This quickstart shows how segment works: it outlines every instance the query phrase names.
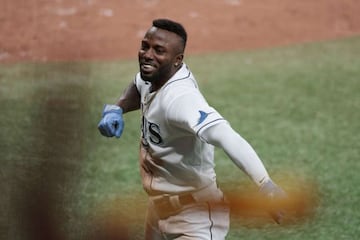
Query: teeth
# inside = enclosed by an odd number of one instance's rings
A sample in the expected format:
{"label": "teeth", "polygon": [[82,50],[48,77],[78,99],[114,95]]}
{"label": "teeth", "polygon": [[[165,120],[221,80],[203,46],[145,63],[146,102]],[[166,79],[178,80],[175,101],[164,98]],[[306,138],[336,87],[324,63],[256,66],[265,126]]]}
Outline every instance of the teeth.
{"label": "teeth", "polygon": [[144,69],[149,70],[154,68],[155,67],[149,64],[143,64],[142,67]]}

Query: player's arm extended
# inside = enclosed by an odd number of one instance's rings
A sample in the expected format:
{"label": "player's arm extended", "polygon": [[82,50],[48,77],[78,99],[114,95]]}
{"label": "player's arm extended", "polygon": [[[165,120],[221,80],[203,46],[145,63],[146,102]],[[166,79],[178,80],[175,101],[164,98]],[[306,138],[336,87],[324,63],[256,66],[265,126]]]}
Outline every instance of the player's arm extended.
{"label": "player's arm extended", "polygon": [[265,168],[262,162],[255,151],[249,143],[243,138],[226,122],[221,122],[206,129],[201,133],[201,137],[207,142],[217,147],[222,148],[235,164],[240,168],[259,186],[270,179],[268,173]]}
{"label": "player's arm extended", "polygon": [[102,117],[98,125],[98,129],[103,136],[120,138],[124,129],[124,125],[123,114],[130,111],[136,110],[140,108],[140,95],[134,82],[132,82],[126,89],[119,99],[115,105],[111,105],[107,104],[105,105],[103,110]]}
{"label": "player's arm extended", "polygon": [[[286,193],[271,180],[262,162],[250,144],[235,131],[231,127],[227,122],[221,122],[206,129],[205,129],[201,135],[202,138],[215,146],[221,147],[238,167],[240,167],[245,173],[249,175],[254,182],[260,187],[260,192],[268,201],[272,201],[275,199],[282,199],[286,198]],[[270,207],[269,212],[272,217],[277,223],[281,223],[283,217],[283,209],[276,207]]]}
{"label": "player's arm extended", "polygon": [[117,106],[121,107],[121,108],[123,112],[124,113],[132,111],[137,110],[140,108],[140,95],[136,86],[134,82],[131,82],[127,88],[125,90],[118,100],[116,104]]}

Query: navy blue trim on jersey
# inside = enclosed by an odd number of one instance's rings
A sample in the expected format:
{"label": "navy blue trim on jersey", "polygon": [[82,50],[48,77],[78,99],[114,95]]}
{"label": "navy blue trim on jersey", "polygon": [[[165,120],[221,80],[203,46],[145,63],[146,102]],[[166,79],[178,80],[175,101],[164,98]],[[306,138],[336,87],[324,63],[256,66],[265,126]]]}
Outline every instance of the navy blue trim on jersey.
{"label": "navy blue trim on jersey", "polygon": [[172,83],[182,80],[189,78],[191,74],[191,72],[189,71],[187,76],[186,76],[182,78],[176,79],[166,82],[164,86],[163,85],[163,89],[164,89],[169,85]]}
{"label": "navy blue trim on jersey", "polygon": [[209,202],[206,203],[208,208],[209,220],[211,224],[210,225],[209,230],[210,236],[210,240],[214,239],[213,238],[212,233],[212,229],[214,225],[214,223],[212,219],[211,210],[211,206]]}
{"label": "navy blue trim on jersey", "polygon": [[207,123],[199,129],[196,133],[196,135],[200,136],[199,135],[199,133],[202,129],[210,124],[215,123],[213,122],[225,120],[224,118],[219,118],[217,119],[216,119],[212,121]]}

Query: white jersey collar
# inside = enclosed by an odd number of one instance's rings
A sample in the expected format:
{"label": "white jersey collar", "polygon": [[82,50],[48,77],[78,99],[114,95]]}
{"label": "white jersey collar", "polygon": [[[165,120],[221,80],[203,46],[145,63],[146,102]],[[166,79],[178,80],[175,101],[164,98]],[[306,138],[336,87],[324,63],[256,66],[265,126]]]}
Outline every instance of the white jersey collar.
{"label": "white jersey collar", "polygon": [[[164,87],[173,82],[184,79],[189,78],[191,75],[191,73],[187,65],[183,62],[181,68],[166,82],[165,83],[160,89],[164,88]],[[136,75],[146,84],[149,84],[141,78],[140,72]],[[150,87],[150,83],[148,86]]]}
{"label": "white jersey collar", "polygon": [[190,75],[191,74],[189,69],[187,65],[184,63],[182,63],[182,65],[180,69],[164,84],[164,86],[171,82],[179,80],[186,78],[188,78]]}

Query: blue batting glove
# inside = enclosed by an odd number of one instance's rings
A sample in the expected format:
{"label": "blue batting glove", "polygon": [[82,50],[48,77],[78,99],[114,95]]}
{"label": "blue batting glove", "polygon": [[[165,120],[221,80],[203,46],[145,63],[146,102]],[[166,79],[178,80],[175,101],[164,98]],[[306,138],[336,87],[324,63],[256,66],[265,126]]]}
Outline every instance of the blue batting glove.
{"label": "blue batting glove", "polygon": [[107,137],[111,137],[115,136],[116,138],[120,138],[124,128],[124,124],[123,117],[122,118],[123,111],[119,106],[115,105],[105,105],[103,110],[102,117],[101,121],[99,122],[98,127],[99,130],[102,135]]}
{"label": "blue batting glove", "polygon": [[285,192],[271,180],[269,178],[269,180],[263,183],[260,187],[260,194],[265,197],[266,201],[270,204],[270,209],[268,209],[270,215],[274,220],[276,223],[280,224],[284,218],[284,212],[279,205],[279,202],[287,198],[287,196]]}

